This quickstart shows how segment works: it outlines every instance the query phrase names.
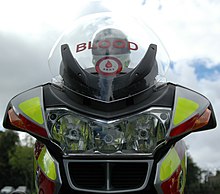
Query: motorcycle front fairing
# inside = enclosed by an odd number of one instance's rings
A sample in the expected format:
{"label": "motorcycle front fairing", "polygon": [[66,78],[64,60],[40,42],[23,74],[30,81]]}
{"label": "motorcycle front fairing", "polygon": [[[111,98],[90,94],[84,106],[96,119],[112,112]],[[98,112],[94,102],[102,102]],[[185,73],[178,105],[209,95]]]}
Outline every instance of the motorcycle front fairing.
{"label": "motorcycle front fairing", "polygon": [[[29,90],[18,95],[11,100],[7,108],[3,124],[5,128],[27,132],[37,139],[35,147],[35,185],[39,194],[90,193],[140,193],[183,194],[186,175],[186,151],[185,144],[181,139],[192,132],[214,128],[216,123],[213,109],[208,99],[194,91],[165,81],[164,76],[169,65],[169,58],[164,48],[152,31],[135,20],[117,16],[107,13],[87,16],[74,23],[73,29],[63,34],[53,48],[49,58],[49,66],[54,78],[52,82]],[[129,25],[125,22],[129,20]]]}
{"label": "motorcycle front fairing", "polygon": [[[51,84],[46,84],[27,91],[13,98],[9,104],[4,121],[4,127],[7,128],[25,131],[29,133],[38,139],[35,148],[35,169],[36,183],[39,193],[42,190],[47,193],[62,193],[74,190],[78,192],[113,193],[121,193],[125,192],[140,193],[150,190],[151,192],[166,193],[175,192],[183,193],[186,173],[186,166],[185,145],[180,139],[184,136],[193,131],[199,119],[205,113],[207,109],[211,111],[208,122],[202,127],[195,129],[196,130],[205,129],[206,125],[210,128],[215,126],[215,120],[212,108],[210,102],[203,96],[193,91],[183,87],[169,83],[162,87],[153,89],[137,96],[111,103],[107,103],[99,101],[94,101],[89,98],[81,100],[81,96],[70,94],[63,89]],[[61,143],[53,137],[53,128],[55,121],[61,122],[61,115],[67,115],[67,111],[88,118],[92,118],[110,122],[121,118],[129,120],[130,115],[138,115],[139,113],[146,112],[153,114],[159,119],[163,125],[167,127],[164,136],[156,143],[154,148],[148,149],[145,148],[143,152],[138,150],[132,151],[121,147],[117,149],[108,148],[104,149],[91,150],[87,150],[80,148],[78,139],[78,150],[74,152],[67,149],[68,146],[61,147]],[[91,179],[80,180],[78,176],[80,175]],[[178,134],[178,127],[184,125],[184,133],[181,129]],[[100,175],[95,174],[100,168],[104,174]],[[108,182],[102,182],[98,176],[102,176]],[[130,176],[132,184],[124,176]],[[142,177],[139,181],[135,181],[136,176]],[[139,133],[138,141],[140,141],[141,132]],[[113,134],[107,134],[105,138],[109,137]],[[116,182],[122,182],[117,186]],[[121,173],[115,175],[116,171]],[[153,185],[156,190],[152,189]],[[149,94],[149,98],[145,97]],[[135,172],[140,174],[132,174]],[[108,172],[106,175],[106,168]]]}

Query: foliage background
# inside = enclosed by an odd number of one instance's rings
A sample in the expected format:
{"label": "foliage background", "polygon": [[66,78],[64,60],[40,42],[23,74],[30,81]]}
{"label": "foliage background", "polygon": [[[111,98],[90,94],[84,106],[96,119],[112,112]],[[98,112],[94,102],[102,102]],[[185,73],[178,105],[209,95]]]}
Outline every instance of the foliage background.
{"label": "foliage background", "polygon": [[22,185],[28,186],[29,190],[33,190],[33,140],[32,140],[27,136],[21,145],[21,143],[18,134],[14,132],[7,130],[4,132],[0,132],[0,185],[0,189],[4,187],[5,186],[12,186],[15,188]]}

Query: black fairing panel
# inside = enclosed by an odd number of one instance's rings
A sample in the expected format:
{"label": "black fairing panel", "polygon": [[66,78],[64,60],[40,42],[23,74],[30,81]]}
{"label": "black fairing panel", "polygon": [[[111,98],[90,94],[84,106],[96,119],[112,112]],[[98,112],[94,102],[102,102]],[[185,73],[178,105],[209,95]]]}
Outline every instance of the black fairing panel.
{"label": "black fairing panel", "polygon": [[156,89],[152,88],[146,91],[134,96],[124,99],[107,103],[105,102],[95,100],[72,92],[68,90],[62,89],[50,84],[44,85],[44,104],[45,108],[54,107],[65,107],[77,112],[85,114],[89,116],[97,117],[101,119],[112,119],[139,112],[151,107],[168,107],[172,108],[174,99],[175,85],[171,84],[168,84]]}

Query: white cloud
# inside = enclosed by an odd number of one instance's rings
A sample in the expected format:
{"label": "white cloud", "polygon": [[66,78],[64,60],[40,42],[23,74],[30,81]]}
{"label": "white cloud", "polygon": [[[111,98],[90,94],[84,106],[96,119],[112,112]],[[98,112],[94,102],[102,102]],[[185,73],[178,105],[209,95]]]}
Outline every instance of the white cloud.
{"label": "white cloud", "polygon": [[102,2],[98,0],[65,0],[61,1],[59,0],[40,0],[36,1],[24,0],[10,0],[6,1],[0,0],[1,5],[0,10],[0,31],[13,32],[22,36],[25,34],[26,35],[32,36],[32,38],[36,38],[36,36],[42,36],[42,32],[51,29],[62,32],[79,16],[91,13],[103,11],[107,11],[108,9],[102,5]]}
{"label": "white cloud", "polygon": [[185,59],[189,57],[203,57],[212,58],[216,62],[220,62],[219,53],[219,47],[218,40],[220,37],[220,16],[219,12],[220,8],[220,2],[216,3],[211,3],[207,0],[200,1],[196,0],[181,0],[177,1],[167,0],[160,0],[162,9],[157,9],[151,5],[155,5],[152,0],[148,0],[146,4],[143,8],[141,14],[144,19],[149,23],[151,27],[155,30],[166,46],[173,60],[178,60]]}

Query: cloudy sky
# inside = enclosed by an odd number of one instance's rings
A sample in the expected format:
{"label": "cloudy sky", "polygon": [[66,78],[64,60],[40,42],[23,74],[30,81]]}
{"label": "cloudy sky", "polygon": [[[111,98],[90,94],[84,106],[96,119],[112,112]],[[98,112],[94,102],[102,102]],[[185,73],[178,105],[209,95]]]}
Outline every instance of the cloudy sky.
{"label": "cloudy sky", "polygon": [[[10,0],[6,1],[0,0],[1,5],[0,10],[0,120],[2,124],[4,112],[8,102],[14,95],[31,87],[50,81],[50,76],[47,64],[47,60],[50,50],[62,31],[66,29],[76,17],[90,13],[107,10],[111,10],[125,14],[129,13],[141,18],[155,31],[165,45],[172,60],[172,65],[167,76],[169,81],[183,85],[200,92],[208,97],[211,101],[214,107],[216,114],[216,118],[220,117],[220,26],[220,1],[216,0],[114,0],[110,1],[82,0],[75,1],[67,0],[58,1],[54,0],[40,0],[36,1],[32,0]],[[190,153],[199,166],[208,169],[220,168],[220,127],[214,130],[190,135],[186,140]]]}

